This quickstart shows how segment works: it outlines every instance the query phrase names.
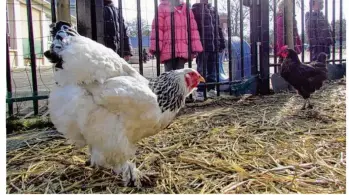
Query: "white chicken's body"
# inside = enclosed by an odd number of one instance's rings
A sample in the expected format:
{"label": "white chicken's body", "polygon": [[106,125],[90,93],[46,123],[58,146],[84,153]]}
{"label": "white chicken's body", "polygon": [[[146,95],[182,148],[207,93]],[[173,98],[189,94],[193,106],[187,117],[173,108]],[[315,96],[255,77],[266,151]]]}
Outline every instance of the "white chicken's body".
{"label": "white chicken's body", "polygon": [[91,164],[102,166],[119,170],[135,153],[135,144],[141,139],[155,134],[169,125],[177,113],[166,111],[162,113],[157,101],[157,96],[152,92],[148,86],[139,84],[137,79],[127,76],[122,76],[106,80],[103,85],[97,84],[90,84],[83,88],[77,85],[69,85],[55,88],[51,93],[49,99],[49,107],[51,119],[58,131],[62,133],[73,143],[81,147],[88,145],[91,149]]}
{"label": "white chicken's body", "polygon": [[[134,164],[127,161],[134,156],[136,149],[135,144],[143,138],[154,135],[169,125],[185,102],[185,98],[190,94],[200,81],[196,80],[192,83],[188,74],[201,76],[193,69],[177,70],[170,73],[164,73],[153,81],[150,82],[141,75],[113,51],[98,43],[79,35],[69,28],[59,27],[63,29],[57,32],[50,51],[45,52],[45,56],[55,65],[54,78],[57,84],[50,94],[49,99],[49,107],[50,117],[57,130],[62,133],[72,143],[80,147],[89,146],[91,154],[91,164],[104,167],[111,168],[118,173],[123,173],[124,182],[134,181],[137,176]],[[187,82],[194,87],[185,87]]]}
{"label": "white chicken's body", "polygon": [[55,40],[53,49],[64,61],[64,69],[55,72],[54,77],[55,81],[59,83],[62,86],[70,84],[82,84],[80,83],[88,84],[96,81],[102,83],[109,78],[121,76],[130,76],[136,78],[141,82],[148,83],[148,80],[141,75],[116,53],[103,45],[83,36],[68,36],[63,41]]}

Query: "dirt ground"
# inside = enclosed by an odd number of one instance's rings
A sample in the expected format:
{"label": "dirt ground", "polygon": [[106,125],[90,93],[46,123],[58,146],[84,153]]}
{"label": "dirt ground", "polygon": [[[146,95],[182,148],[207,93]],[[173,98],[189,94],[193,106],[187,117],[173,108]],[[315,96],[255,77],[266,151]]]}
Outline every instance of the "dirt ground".
{"label": "dirt ground", "polygon": [[65,139],[52,129],[36,130],[29,131],[24,134],[16,134],[7,138],[7,193],[281,193],[346,193],[346,113],[345,109],[346,85],[345,80],[328,83],[311,97],[315,109],[303,111],[299,109],[304,101],[295,93],[283,93],[266,96],[260,96],[238,99],[225,97],[187,105],[170,127],[157,135],[146,139],[138,144],[138,150],[134,161],[141,172],[149,178],[144,178],[142,188],[124,187],[119,176],[107,169],[94,169],[84,166],[88,156],[86,148],[81,150],[67,144]]}

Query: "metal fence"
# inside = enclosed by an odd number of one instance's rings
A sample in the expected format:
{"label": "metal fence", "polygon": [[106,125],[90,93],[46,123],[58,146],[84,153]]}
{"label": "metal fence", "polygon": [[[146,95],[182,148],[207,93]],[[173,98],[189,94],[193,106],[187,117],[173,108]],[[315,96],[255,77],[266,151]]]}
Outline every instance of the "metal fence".
{"label": "metal fence", "polygon": [[[200,36],[200,42],[203,46],[212,39],[206,38],[205,33],[219,34],[220,29],[223,29],[226,47],[222,52],[218,52],[214,58],[214,62],[208,62],[206,51],[198,55],[202,55],[194,60],[192,54],[191,25],[195,21],[199,27],[205,28],[204,13],[201,13],[201,22],[190,17],[191,13],[187,11],[183,21],[178,24],[176,16],[177,7],[171,5],[168,14],[170,21],[170,36],[164,40],[160,32],[163,28],[159,23],[159,19],[163,14],[159,6],[164,0],[118,0],[115,4],[119,10],[119,17],[124,18],[126,23],[120,22],[121,37],[125,36],[123,29],[125,27],[134,31],[132,36],[136,37],[138,43],[132,47],[137,49],[138,57],[133,55],[133,60],[139,61],[131,65],[146,77],[156,77],[164,71],[164,66],[161,60],[161,52],[165,52],[160,46],[160,41],[165,41],[171,46],[170,53],[171,59],[176,58],[176,41],[179,41],[176,29],[186,27],[184,42],[188,51],[185,67],[191,67],[202,70],[204,77],[207,77],[207,67],[213,67],[215,73],[214,78],[202,85],[204,99],[208,96],[207,89],[215,89],[217,97],[223,94],[232,95],[238,95],[246,93],[265,94],[270,94],[270,72],[276,73],[278,65],[276,55],[277,29],[277,0],[213,0],[213,7],[211,11],[216,12],[213,33],[198,28]],[[53,85],[52,70],[51,66],[44,66],[40,64],[49,65],[43,61],[38,63],[38,57],[42,58],[42,53],[50,42],[49,34],[42,35],[45,28],[49,32],[48,25],[52,22],[56,22],[56,0],[42,1],[28,0],[24,3],[17,0],[7,0],[7,7],[7,86],[7,112],[8,116],[16,115],[41,114],[45,111],[48,95]],[[104,0],[77,0],[76,5],[76,22],[79,33],[92,39],[104,44],[104,28],[105,24],[103,10]],[[345,59],[343,44],[345,35],[343,28],[344,19],[342,9],[342,0],[325,0],[325,9],[326,21],[328,17],[328,5],[332,2],[332,24],[333,34],[338,43],[338,49],[333,45],[331,63],[343,63]],[[18,52],[23,48],[16,48],[18,53],[14,53],[12,45],[16,45],[23,38],[11,32],[24,25],[28,30],[28,56],[24,59],[28,60],[28,65],[23,68],[15,68],[14,63],[18,66],[20,58],[24,58],[24,52]],[[306,42],[304,11],[306,11],[305,0],[294,0],[294,16],[297,12],[296,6],[300,6],[301,14],[301,31],[302,49],[301,56],[303,63],[308,54],[304,47]],[[143,60],[143,48],[149,48],[144,45],[144,37],[150,38],[152,30],[155,35],[154,40],[156,46],[155,59]],[[34,24],[38,22],[33,16],[33,9],[50,9],[50,14],[46,13],[46,17],[40,17],[39,21],[47,19],[46,26],[41,23],[41,36],[34,35],[38,30]],[[19,14],[15,7],[26,8],[26,19],[13,17]],[[192,10],[192,0],[183,0],[186,10]],[[27,104],[21,109],[22,102],[32,102],[32,106]],[[125,44],[123,38],[120,38],[120,49]],[[339,6],[339,17],[335,14],[337,10],[335,5]],[[336,20],[339,25],[338,33],[336,33]],[[215,47],[219,47],[218,41],[214,41]],[[17,83],[25,83],[23,89]],[[133,28],[131,29],[131,21],[135,21]],[[122,48],[119,55],[124,56]],[[167,0],[171,3],[175,0]],[[171,64],[176,62],[172,59]]]}
{"label": "metal fence", "polygon": [[[51,39],[49,33],[44,34],[43,28],[47,29],[49,24],[55,21],[55,5],[47,1],[42,1],[28,0],[24,1],[12,0],[8,0],[6,5],[7,17],[6,19],[7,23],[6,60],[7,92],[7,97],[6,102],[8,106],[7,111],[8,117],[22,112],[27,114],[32,113],[36,115],[39,113],[39,108],[41,109],[46,106],[45,102],[39,102],[39,100],[47,100],[51,83],[44,81],[47,80],[42,72],[51,71],[53,70],[49,67],[43,67],[42,65],[45,60],[43,57],[43,49],[48,48]],[[28,105],[28,102],[32,102],[32,106]],[[52,16],[49,12],[54,13]]]}
{"label": "metal fence", "polygon": [[[297,33],[294,33],[294,40],[295,44],[298,36],[301,42],[301,50],[299,56],[302,62],[306,64],[310,63],[311,59],[311,49],[321,45],[322,43],[314,43],[308,40],[307,27],[311,31],[313,30],[319,33],[328,25],[329,26],[331,35],[327,37],[318,36],[327,39],[333,39],[333,44],[324,46],[328,48],[328,63],[333,64],[345,64],[346,60],[345,55],[346,49],[345,45],[346,31],[345,32],[346,24],[346,20],[343,15],[343,0],[323,0],[323,8],[318,11],[314,10],[314,5],[311,0],[293,0],[293,8],[294,22],[301,25],[297,25],[293,30]],[[273,30],[273,59],[270,65],[274,67],[274,72],[277,72],[277,67],[281,65],[277,59],[277,41],[278,35],[277,30]],[[278,18],[281,11],[277,7],[279,1],[275,0],[271,0],[273,1],[272,13],[273,29],[278,29]],[[281,19],[285,25],[286,18],[281,12]],[[309,25],[308,21],[312,22],[314,21],[318,24]],[[286,31],[288,30],[285,26],[281,30]],[[287,33],[281,33],[284,37]],[[284,40],[284,44],[286,44],[286,37]],[[314,16],[315,12],[317,16]],[[308,14],[308,20],[306,17]]]}

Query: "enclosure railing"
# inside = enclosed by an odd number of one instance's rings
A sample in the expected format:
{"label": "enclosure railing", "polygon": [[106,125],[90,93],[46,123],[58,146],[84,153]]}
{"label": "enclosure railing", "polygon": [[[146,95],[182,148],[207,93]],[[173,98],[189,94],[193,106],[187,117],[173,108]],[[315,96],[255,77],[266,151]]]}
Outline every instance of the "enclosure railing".
{"label": "enclosure railing", "polygon": [[[330,46],[327,46],[330,51],[331,48],[331,52],[328,51],[329,56],[328,63],[333,64],[342,64],[346,62],[346,57],[343,58],[343,46],[345,47],[345,44],[343,45],[343,40],[346,36],[345,32],[343,32],[343,26],[345,29],[345,24],[342,22],[346,21],[343,15],[343,0],[323,0],[324,4],[324,8],[323,8],[318,11],[313,11],[313,0],[309,0],[309,5],[305,4],[305,0],[292,0],[294,7],[293,11],[294,21],[297,22],[296,15],[296,7],[300,10],[301,20],[301,30],[300,39],[302,43],[300,58],[303,63],[308,64],[311,62],[311,55],[310,51],[311,47],[315,47],[318,45],[311,45],[309,41],[309,36],[306,32],[306,28],[309,28],[305,17],[308,13],[309,19],[308,20],[312,21],[313,14],[309,14],[315,12],[320,15],[324,15],[324,19],[317,19],[322,20],[330,26],[330,30],[332,34],[331,37],[326,37],[333,39],[334,43]],[[270,66],[274,67],[274,73],[278,72],[277,71],[277,67],[281,66],[281,64],[277,62],[277,27],[278,29],[277,21],[278,9],[277,11],[278,4],[281,0],[277,1],[273,0],[273,13],[274,29],[273,33],[274,39],[273,56],[273,63],[270,64]],[[332,21],[330,24],[328,19],[329,13],[329,4],[332,8]],[[286,35],[287,27],[284,21],[283,35]],[[339,19],[337,13],[337,6],[336,2],[338,3],[339,11]],[[298,35],[294,35],[294,41],[296,44],[296,40]],[[337,27],[338,23],[339,33],[336,33]],[[315,26],[318,24],[313,24],[313,26],[320,28],[321,27]],[[293,29],[298,33],[297,28]],[[316,31],[317,34],[322,32]],[[308,10],[307,14],[304,10]],[[282,40],[286,41],[286,37]],[[338,45],[339,49],[335,46]],[[282,2],[285,1],[287,0],[282,0]],[[323,29],[319,29],[320,31]],[[286,20],[286,18],[283,19]],[[283,43],[286,44],[286,42]]]}
{"label": "enclosure railing", "polygon": [[[277,0],[214,0],[212,4],[213,9],[211,11],[217,13],[214,18],[209,18],[216,24],[208,24],[216,27],[212,32],[206,31],[208,13],[201,13],[200,20],[191,17],[191,13],[187,11],[185,15],[186,19],[178,27],[176,14],[179,8],[174,6],[175,0],[168,0],[170,4],[170,35],[166,41],[171,44],[170,53],[172,65],[176,56],[176,41],[178,41],[177,28],[186,27],[186,40],[180,40],[187,43],[187,67],[202,68],[203,76],[207,79],[207,66],[213,66],[215,74],[213,80],[199,85],[203,87],[203,95],[206,100],[208,95],[207,88],[214,86],[217,96],[221,95],[221,86],[229,86],[227,91],[230,95],[235,94],[234,90],[241,90],[254,81],[256,85],[251,87],[255,93],[266,94],[270,93],[270,67],[274,67],[274,73],[280,65],[277,61],[276,45],[277,39]],[[156,0],[134,0],[134,2],[122,0],[118,0],[117,5],[119,12],[119,18],[124,18],[132,11],[136,11],[136,31],[138,43],[134,45],[138,50],[138,69],[141,74],[147,77],[147,71],[151,68],[155,68],[157,77],[163,70],[161,59],[162,46],[159,40],[164,38],[160,33],[159,14],[163,15],[158,5],[164,1]],[[34,114],[39,114],[38,102],[48,98],[47,94],[42,95],[38,88],[37,75],[38,67],[36,58],[38,54],[35,44],[35,34],[38,30],[33,27],[33,18],[32,9],[34,0],[26,0],[27,12],[27,24],[28,32],[31,75],[31,83],[32,95],[20,97],[12,95],[16,86],[12,85],[14,78],[11,69],[10,43],[7,38],[7,72],[7,109],[9,117],[14,115],[14,102],[32,101]],[[77,28],[80,34],[91,38],[104,44],[104,15],[103,10],[104,4],[103,0],[77,0],[76,4],[77,12]],[[218,53],[223,56],[222,51],[218,51],[213,63],[207,60],[206,52],[202,52],[199,60],[193,61],[192,40],[191,41],[193,20],[203,29],[197,29],[200,33],[200,41],[205,50],[205,43],[212,40],[214,48],[220,47],[217,39],[224,38],[227,46],[223,51],[227,51],[228,62],[223,62],[219,58]],[[154,27],[147,25],[148,31],[155,31],[155,66],[144,63],[142,51],[144,47],[142,39],[144,27],[142,13],[149,11],[141,4],[145,2],[155,8],[152,20]],[[339,57],[336,57],[336,47],[333,43],[332,52],[332,58],[328,62],[337,63],[342,63],[346,61],[343,57],[343,26],[344,21],[343,14],[343,0],[339,0],[339,21],[336,20],[336,0],[325,0],[325,18],[328,19],[328,1],[332,2],[332,30],[335,40],[337,31],[336,22],[339,22],[339,38]],[[305,8],[304,0],[293,0],[294,5],[301,7],[301,32],[302,48],[301,57],[303,62],[310,63],[305,61],[305,41],[307,36],[305,32]],[[119,20],[120,34],[120,56],[124,56],[124,29],[129,27],[124,25],[123,20]],[[50,23],[57,21],[56,14],[56,0],[44,1],[50,3],[51,19]],[[227,74],[223,80],[219,74],[224,66],[227,70]],[[192,10],[191,0],[185,0],[185,9]],[[225,35],[219,35],[224,22],[226,23]],[[274,50],[274,57],[270,58],[270,49]],[[214,34],[214,38],[208,38],[210,32]],[[221,18],[225,13],[226,21]],[[294,16],[297,10],[293,9]],[[269,29],[270,21],[273,23]],[[7,22],[12,20],[8,17]],[[251,63],[247,66],[247,62]]]}
{"label": "enclosure railing", "polygon": [[[7,2],[7,23],[6,56],[6,61],[7,93],[7,97],[6,99],[8,115],[11,116],[14,114],[14,103],[19,102],[33,101],[33,111],[36,116],[39,112],[38,100],[48,99],[48,95],[41,95],[38,90],[37,65],[37,61],[36,56],[39,54],[35,47],[34,31],[39,29],[34,29],[33,24],[34,20],[32,10],[33,8],[40,9],[36,7],[39,5],[35,0],[34,4],[32,0],[27,0],[23,3],[26,4],[26,13],[27,20],[17,20],[14,18],[9,18],[9,13],[8,8],[10,4],[12,7],[16,7],[16,4],[22,4],[22,2],[17,1]],[[31,72],[31,86],[32,92],[30,96],[24,94],[21,98],[14,94],[13,86],[12,84],[13,80],[11,73],[12,66],[11,68],[10,45],[10,41],[11,37],[9,35],[9,24],[10,20],[13,23],[20,23],[21,26],[21,22],[27,22],[27,26],[29,47],[29,55]],[[51,0],[52,22],[56,22],[55,0]],[[14,39],[25,39],[22,37],[14,36],[13,40]],[[13,11],[18,13],[12,13],[13,16],[18,14],[19,10]],[[19,24],[14,24],[15,28],[17,28]],[[23,48],[17,48],[18,51]],[[18,57],[24,57],[23,55]],[[29,77],[28,82],[30,83]],[[25,29],[22,30],[25,32]],[[19,63],[18,61],[15,62]]]}

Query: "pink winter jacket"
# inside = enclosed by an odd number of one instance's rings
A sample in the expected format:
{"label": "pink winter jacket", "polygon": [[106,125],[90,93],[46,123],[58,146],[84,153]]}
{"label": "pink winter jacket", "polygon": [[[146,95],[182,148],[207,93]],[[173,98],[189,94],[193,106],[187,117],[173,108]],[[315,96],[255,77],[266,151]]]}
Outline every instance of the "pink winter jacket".
{"label": "pink winter jacket", "polygon": [[[161,0],[158,10],[159,37],[160,59],[161,64],[162,62],[172,59],[171,50],[172,52],[171,35],[171,3],[167,0]],[[187,17],[187,8],[185,3],[181,3],[180,6],[175,7],[174,22],[175,20],[175,58],[180,57],[188,60],[188,40]],[[195,57],[193,53],[198,53],[203,51],[202,45],[200,41],[200,37],[195,19],[193,14],[190,9],[190,24],[191,34],[192,58]],[[151,40],[151,45],[149,50],[151,54],[154,54],[156,50],[156,41],[155,18],[152,23]]]}

